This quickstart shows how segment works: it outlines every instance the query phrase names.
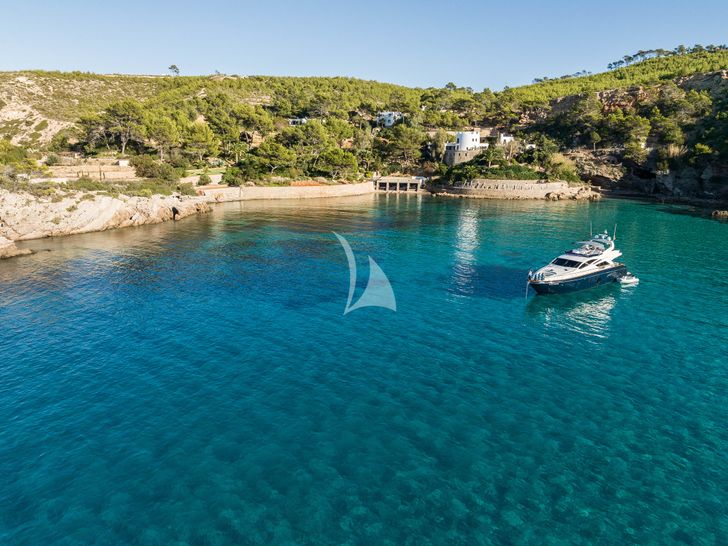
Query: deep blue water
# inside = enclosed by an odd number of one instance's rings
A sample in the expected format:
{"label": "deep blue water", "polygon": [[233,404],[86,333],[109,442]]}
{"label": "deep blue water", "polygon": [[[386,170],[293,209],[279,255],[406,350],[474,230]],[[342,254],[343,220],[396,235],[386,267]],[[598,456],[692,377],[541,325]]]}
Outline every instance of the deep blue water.
{"label": "deep blue water", "polygon": [[[37,255],[0,262],[0,544],[525,544],[718,544],[728,538],[728,224],[686,214],[684,209],[619,200],[590,204],[468,201],[379,196],[331,201],[227,205],[208,215],[163,225],[33,242]],[[590,220],[600,230],[618,224],[617,240],[628,266],[643,281],[636,287],[611,286],[568,296],[525,297],[525,274],[588,234]],[[389,275],[397,300],[397,311],[367,307],[343,316],[349,278],[345,255],[332,230],[347,238],[358,258],[360,293],[366,283],[367,254]]]}

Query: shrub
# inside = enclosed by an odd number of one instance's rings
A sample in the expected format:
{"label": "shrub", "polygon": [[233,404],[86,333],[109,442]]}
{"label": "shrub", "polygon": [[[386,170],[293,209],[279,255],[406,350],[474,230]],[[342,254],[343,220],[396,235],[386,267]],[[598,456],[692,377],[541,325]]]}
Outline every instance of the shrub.
{"label": "shrub", "polygon": [[67,184],[67,188],[74,190],[81,191],[96,191],[108,189],[108,184],[103,182],[86,177],[83,177],[79,179],[74,181],[69,181]]}
{"label": "shrub", "polygon": [[178,169],[186,169],[190,167],[190,163],[188,159],[184,156],[180,154],[175,154],[170,158],[169,163],[174,167]]}
{"label": "shrub", "polygon": [[69,135],[67,130],[62,130],[54,135],[51,140],[48,146],[49,150],[58,152],[59,151],[64,151],[70,149],[69,140]]}
{"label": "shrub", "polygon": [[236,187],[242,185],[245,181],[243,177],[241,169],[237,167],[229,167],[224,173],[222,177],[222,183],[232,187]]}
{"label": "shrub", "polygon": [[191,183],[187,182],[186,183],[182,183],[177,186],[177,188],[178,192],[182,195],[188,195],[192,196],[197,194]]}
{"label": "shrub", "polygon": [[559,153],[556,153],[550,158],[546,167],[546,172],[550,180],[559,180],[569,182],[582,182],[577,173],[574,162]]}
{"label": "shrub", "polygon": [[515,180],[537,180],[543,178],[543,174],[527,166],[517,164],[489,167],[485,163],[486,159],[477,159],[472,161],[460,164],[448,170],[444,176],[447,181],[454,182],[476,179]]}
{"label": "shrub", "polygon": [[256,181],[268,178],[268,176],[262,174],[256,163],[244,161],[239,163],[233,167],[229,167],[223,174],[222,179],[222,183],[231,186],[240,186],[249,181]]}
{"label": "shrub", "polygon": [[15,146],[8,140],[0,139],[0,165],[10,167],[13,172],[28,173],[37,170],[35,163],[28,155],[27,150],[19,146]]}
{"label": "shrub", "polygon": [[198,185],[208,185],[212,183],[212,181],[211,177],[207,174],[203,174],[199,176],[198,181]]}
{"label": "shrub", "polygon": [[172,182],[178,181],[180,173],[176,168],[169,164],[161,162],[150,156],[135,156],[130,161],[135,169],[136,175],[142,178],[157,179]]}
{"label": "shrub", "polygon": [[46,158],[45,163],[47,166],[51,166],[58,165],[60,162],[60,158],[58,155],[51,153]]}

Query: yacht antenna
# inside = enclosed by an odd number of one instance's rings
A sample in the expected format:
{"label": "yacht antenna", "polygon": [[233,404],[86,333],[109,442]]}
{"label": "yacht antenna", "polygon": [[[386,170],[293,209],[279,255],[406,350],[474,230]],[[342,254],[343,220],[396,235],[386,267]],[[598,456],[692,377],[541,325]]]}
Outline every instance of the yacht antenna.
{"label": "yacht antenna", "polygon": [[613,236],[613,240],[616,240],[616,234],[617,224],[615,223],[614,227]]}

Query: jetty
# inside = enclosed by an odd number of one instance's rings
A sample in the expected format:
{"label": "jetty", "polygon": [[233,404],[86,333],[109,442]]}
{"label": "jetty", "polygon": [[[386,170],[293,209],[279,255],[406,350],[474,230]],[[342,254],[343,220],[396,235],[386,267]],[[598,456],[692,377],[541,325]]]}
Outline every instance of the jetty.
{"label": "jetty", "polygon": [[388,176],[384,177],[376,178],[373,181],[374,187],[377,192],[381,192],[390,193],[395,192],[418,193],[424,190],[424,186],[427,179],[425,177],[417,176],[408,177],[400,176]]}

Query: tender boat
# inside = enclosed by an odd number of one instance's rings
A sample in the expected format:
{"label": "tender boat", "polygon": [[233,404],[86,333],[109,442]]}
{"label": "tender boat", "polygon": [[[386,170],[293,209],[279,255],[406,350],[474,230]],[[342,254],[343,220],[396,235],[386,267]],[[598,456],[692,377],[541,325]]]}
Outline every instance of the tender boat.
{"label": "tender boat", "polygon": [[539,294],[551,294],[566,293],[620,281],[624,277],[628,274],[625,265],[615,261],[623,254],[615,248],[614,239],[605,232],[592,236],[590,240],[577,243],[579,246],[560,255],[547,265],[534,272],[529,272],[528,283]]}

